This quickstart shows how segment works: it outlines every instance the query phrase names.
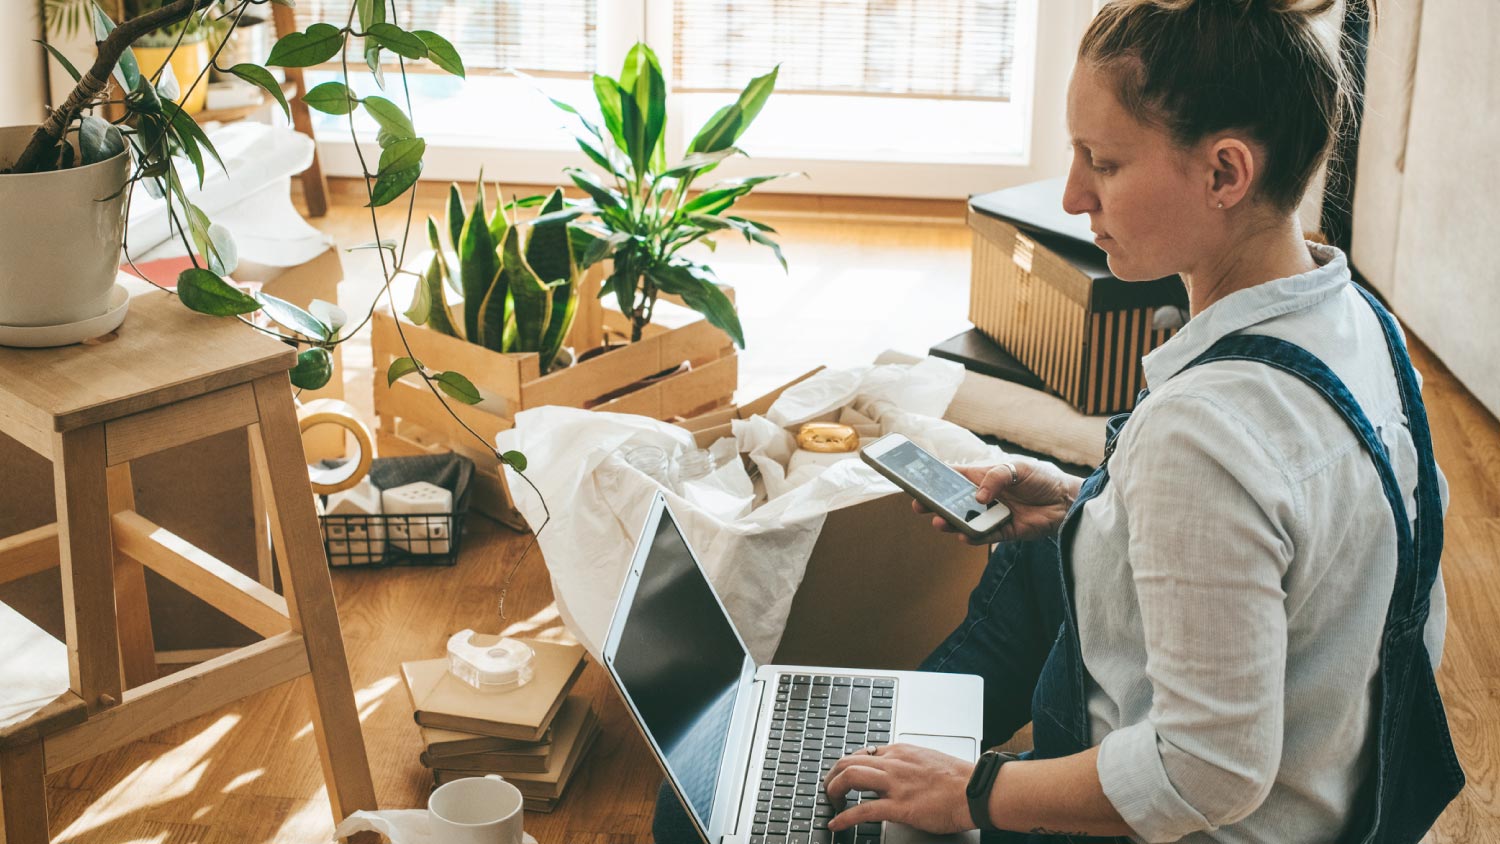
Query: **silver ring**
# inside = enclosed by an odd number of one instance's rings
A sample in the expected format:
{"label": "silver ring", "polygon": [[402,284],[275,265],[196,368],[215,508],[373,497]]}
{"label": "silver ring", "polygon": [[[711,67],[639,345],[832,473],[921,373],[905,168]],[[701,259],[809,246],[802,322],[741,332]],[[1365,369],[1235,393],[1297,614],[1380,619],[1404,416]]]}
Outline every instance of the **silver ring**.
{"label": "silver ring", "polygon": [[999,465],[1005,466],[1011,474],[1010,485],[1014,485],[1019,484],[1020,480],[1016,466],[1010,462],[1005,462]]}
{"label": "silver ring", "polygon": [[868,746],[864,749],[866,755],[872,756],[876,756],[878,748],[874,746]]}

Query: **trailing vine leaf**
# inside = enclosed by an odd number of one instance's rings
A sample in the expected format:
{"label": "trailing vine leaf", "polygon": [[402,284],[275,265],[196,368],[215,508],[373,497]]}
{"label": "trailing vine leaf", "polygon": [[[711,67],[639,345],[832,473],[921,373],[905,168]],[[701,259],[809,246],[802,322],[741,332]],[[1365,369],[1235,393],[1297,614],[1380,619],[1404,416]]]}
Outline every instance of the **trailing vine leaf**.
{"label": "trailing vine leaf", "polygon": [[443,292],[444,277],[448,271],[440,250],[435,252],[427,270],[419,284],[425,288],[425,294],[429,309],[425,324],[442,334],[461,338],[465,336],[456,326]]}
{"label": "trailing vine leaf", "polygon": [[443,392],[456,399],[470,405],[478,404],[483,399],[475,387],[463,374],[452,371],[443,371],[435,374],[432,379]]}
{"label": "trailing vine leaf", "polygon": [[420,59],[428,57],[428,47],[421,38],[391,23],[381,22],[367,28],[367,37],[375,40],[382,46],[406,58],[413,59]]}
{"label": "trailing vine leaf", "polygon": [[255,295],[266,314],[277,323],[293,331],[314,339],[326,341],[331,338],[326,326],[309,312],[283,299],[262,292]]}
{"label": "trailing vine leaf", "polygon": [[437,33],[425,30],[417,30],[410,33],[421,39],[428,51],[427,57],[442,70],[462,78],[466,78],[466,73],[460,55],[450,42]]}
{"label": "trailing vine leaf", "polygon": [[241,79],[257,86],[271,94],[282,108],[287,119],[291,119],[290,108],[280,84],[270,73],[261,66],[251,63],[240,63],[229,68],[228,72]]}
{"label": "trailing vine leaf", "polygon": [[523,453],[513,450],[504,452],[501,456],[502,460],[518,472],[522,472],[526,471],[528,464],[527,460]]}
{"label": "trailing vine leaf", "polygon": [[420,160],[415,166],[380,174],[371,190],[371,200],[365,207],[379,207],[390,203],[406,192],[418,179],[422,170],[422,164]]}
{"label": "trailing vine leaf", "polygon": [[410,138],[394,142],[383,149],[377,168],[377,174],[384,174],[421,166],[427,143],[422,138]]}
{"label": "trailing vine leaf", "polygon": [[437,272],[436,263],[438,259],[435,254],[429,264],[428,270],[414,287],[413,296],[408,308],[404,311],[404,315],[415,325],[425,325],[430,318],[432,302],[431,291],[427,283],[427,274]]}
{"label": "trailing vine leaf", "polygon": [[344,309],[330,302],[320,299],[313,299],[306,310],[316,319],[326,327],[329,339],[335,339],[348,321],[348,316]]}
{"label": "trailing vine leaf", "polygon": [[314,390],[322,388],[331,379],[332,369],[331,357],[327,349],[320,347],[312,347],[299,353],[295,365],[290,372],[290,382],[299,389]]}
{"label": "trailing vine leaf", "polygon": [[250,313],[262,307],[257,300],[238,288],[227,283],[217,274],[201,268],[191,268],[179,273],[176,291],[183,304],[194,311],[216,316],[225,316]]}
{"label": "trailing vine leaf", "polygon": [[[131,49],[127,46],[116,65],[112,70],[112,75],[124,91],[134,91],[141,80],[139,65]],[[92,25],[95,42],[103,42],[115,27],[114,23],[104,11],[96,3],[92,5]]]}
{"label": "trailing vine leaf", "polygon": [[383,147],[400,140],[416,137],[414,128],[410,120],[398,106],[386,98],[377,96],[363,98],[362,104],[381,129],[376,141]]}
{"label": "trailing vine leaf", "polygon": [[117,127],[98,117],[87,115],[82,118],[79,131],[79,148],[84,165],[107,160],[123,152],[125,148],[124,138]]}
{"label": "trailing vine leaf", "polygon": [[318,85],[307,91],[301,98],[311,108],[324,113],[334,115],[348,114],[358,106],[359,101],[352,91],[343,82],[330,81]]}
{"label": "trailing vine leaf", "polygon": [[406,375],[420,370],[420,365],[413,357],[404,356],[393,360],[388,369],[387,374],[388,388],[398,380]]}
{"label": "trailing vine leaf", "polygon": [[305,32],[291,32],[281,37],[273,47],[265,63],[269,66],[292,67],[305,67],[320,64],[331,59],[339,53],[344,43],[344,32],[331,24],[319,22],[309,26]]}

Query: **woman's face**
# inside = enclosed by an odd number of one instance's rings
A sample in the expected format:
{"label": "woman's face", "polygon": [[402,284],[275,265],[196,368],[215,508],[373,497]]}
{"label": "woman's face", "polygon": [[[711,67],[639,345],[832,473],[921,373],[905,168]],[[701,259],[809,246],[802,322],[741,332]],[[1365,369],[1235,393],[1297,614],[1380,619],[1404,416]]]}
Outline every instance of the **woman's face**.
{"label": "woman's face", "polygon": [[1198,165],[1191,154],[1181,150],[1163,130],[1139,122],[1119,103],[1109,74],[1082,62],[1076,66],[1068,91],[1067,118],[1074,152],[1062,205],[1069,214],[1087,214],[1098,244],[1107,254],[1111,273],[1124,280],[1149,280],[1192,270],[1208,245],[1201,240],[1217,227],[1205,225],[1213,207],[1208,200],[1213,178],[1206,161]]}

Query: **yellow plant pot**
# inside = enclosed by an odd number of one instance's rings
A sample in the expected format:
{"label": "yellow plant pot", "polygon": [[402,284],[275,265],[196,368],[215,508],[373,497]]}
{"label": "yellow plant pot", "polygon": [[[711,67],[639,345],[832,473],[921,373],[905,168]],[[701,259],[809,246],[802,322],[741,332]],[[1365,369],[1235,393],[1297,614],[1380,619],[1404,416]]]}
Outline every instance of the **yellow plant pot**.
{"label": "yellow plant pot", "polygon": [[[186,91],[203,70],[209,59],[208,43],[204,39],[194,43],[184,43],[178,46],[175,55],[169,47],[133,47],[142,75],[150,76],[156,73],[170,53],[172,70],[182,91]],[[206,77],[186,98],[179,98],[178,103],[188,114],[199,113],[205,106],[208,81]]]}

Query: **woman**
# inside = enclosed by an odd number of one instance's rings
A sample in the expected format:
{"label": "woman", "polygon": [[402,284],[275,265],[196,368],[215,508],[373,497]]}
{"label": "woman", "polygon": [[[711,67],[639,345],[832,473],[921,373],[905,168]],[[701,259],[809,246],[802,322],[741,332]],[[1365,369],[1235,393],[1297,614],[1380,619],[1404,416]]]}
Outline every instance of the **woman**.
{"label": "woman", "polygon": [[1063,206],[1087,216],[1115,275],[1130,281],[1180,274],[1189,289],[1192,320],[1144,361],[1148,389],[1132,415],[1113,418],[1104,465],[1086,480],[1025,458],[970,472],[982,502],[997,496],[1016,516],[970,599],[969,615],[923,668],[984,676],[987,746],[1032,723],[1035,750],[1016,761],[986,755],[979,765],[901,743],[837,761],[824,781],[828,795],[873,790],[877,798],[845,808],[828,823],[837,832],[862,822],[895,820],[937,833],[988,828],[999,841],[1125,836],[1145,842],[1416,842],[1463,784],[1431,674],[1442,647],[1446,603],[1438,571],[1444,502],[1416,378],[1394,319],[1352,281],[1342,253],[1304,241],[1295,211],[1336,134],[1345,97],[1339,64],[1313,30],[1332,0],[1115,0],[1105,5],[1083,38],[1067,98],[1074,153]]}

